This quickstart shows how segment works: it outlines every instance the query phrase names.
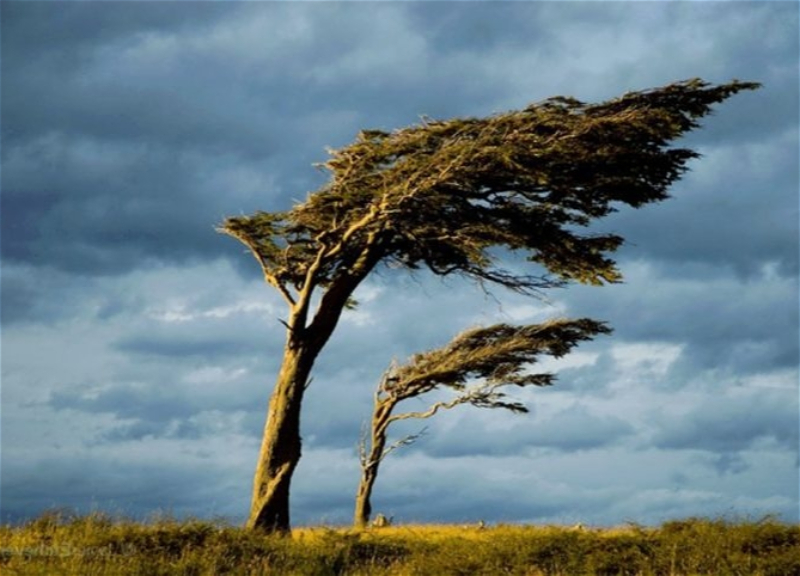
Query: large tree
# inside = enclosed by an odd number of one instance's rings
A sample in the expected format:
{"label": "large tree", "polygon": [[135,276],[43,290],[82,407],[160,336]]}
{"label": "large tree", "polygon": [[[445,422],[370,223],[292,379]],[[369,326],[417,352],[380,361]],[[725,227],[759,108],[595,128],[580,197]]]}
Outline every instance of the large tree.
{"label": "large tree", "polygon": [[[289,493],[291,477],[301,455],[300,418],[302,400],[313,364],[334,330],[355,289],[381,262],[411,269],[423,267],[440,276],[455,274],[529,294],[573,281],[597,285],[621,280],[611,255],[624,240],[615,234],[590,234],[585,228],[623,204],[636,208],[668,198],[668,187],[685,171],[687,162],[698,155],[690,149],[670,147],[673,141],[696,127],[712,106],[738,92],[756,88],[758,84],[735,81],[717,86],[693,79],[641,92],[633,92],[601,104],[587,104],[571,98],[556,97],[520,110],[482,118],[426,120],[421,124],[392,132],[364,130],[351,145],[333,151],[324,166],[330,173],[329,183],[289,210],[226,218],[218,230],[241,241],[258,261],[266,281],[282,295],[288,307],[283,361],[271,397],[254,482],[252,504],[247,525],[271,531],[290,530]],[[504,250],[520,253],[536,266],[530,273],[516,274],[498,266],[497,257]]]}
{"label": "large tree", "polygon": [[[501,324],[471,329],[460,334],[445,346],[415,355],[405,364],[391,366],[384,374],[375,392],[370,427],[360,446],[361,475],[355,501],[354,526],[362,528],[368,525],[372,509],[371,497],[381,462],[392,450],[415,441],[419,434],[404,437],[388,445],[388,428],[395,422],[408,419],[427,419],[442,411],[466,404],[481,408],[499,408],[522,414],[529,411],[524,404],[507,398],[504,388],[508,386],[550,386],[556,377],[551,373],[533,373],[526,370],[543,354],[561,358],[579,343],[611,331],[604,323],[585,318],[576,320],[561,319],[539,324],[516,326]],[[435,402],[423,410],[395,414],[395,409],[401,402],[443,390],[452,392],[449,398]]]}

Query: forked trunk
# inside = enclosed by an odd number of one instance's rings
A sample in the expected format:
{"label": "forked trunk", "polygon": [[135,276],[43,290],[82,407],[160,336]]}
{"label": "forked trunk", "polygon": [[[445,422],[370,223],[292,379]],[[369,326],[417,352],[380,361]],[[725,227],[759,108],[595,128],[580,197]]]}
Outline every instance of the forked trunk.
{"label": "forked trunk", "polygon": [[272,394],[254,481],[252,502],[247,527],[273,532],[290,532],[289,490],[292,474],[301,456],[300,411],[304,390],[316,355],[290,344],[286,348],[282,368]]}
{"label": "forked trunk", "polygon": [[303,397],[314,362],[331,335],[352,293],[377,260],[374,254],[368,253],[354,265],[358,272],[343,275],[329,287],[321,299],[317,313],[309,326],[306,321],[312,285],[307,286],[294,309],[287,325],[288,331],[282,366],[270,400],[268,414],[254,480],[253,494],[247,527],[272,532],[288,533],[291,529],[289,497],[291,478],[301,456],[300,415]]}

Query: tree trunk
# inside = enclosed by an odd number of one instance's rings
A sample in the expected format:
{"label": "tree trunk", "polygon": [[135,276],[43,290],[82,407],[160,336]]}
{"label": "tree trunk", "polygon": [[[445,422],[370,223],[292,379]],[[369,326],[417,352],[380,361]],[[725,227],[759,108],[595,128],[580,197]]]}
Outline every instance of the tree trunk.
{"label": "tree trunk", "polygon": [[376,476],[370,469],[363,470],[356,497],[354,519],[354,526],[357,528],[365,528],[368,526],[371,514],[371,503],[370,499],[372,490]]}
{"label": "tree trunk", "polygon": [[366,463],[362,465],[362,473],[356,496],[354,518],[354,525],[358,528],[366,528],[369,523],[372,510],[371,505],[371,496],[374,484],[377,478],[379,465],[382,458],[386,440],[385,433],[377,437],[373,435]]}
{"label": "tree trunk", "polygon": [[327,289],[321,299],[318,310],[310,325],[306,325],[308,309],[312,287],[306,286],[304,296],[294,308],[287,326],[288,330],[282,366],[270,400],[267,419],[254,480],[253,494],[247,528],[263,530],[269,532],[287,533],[291,530],[289,500],[291,478],[301,455],[300,414],[303,396],[311,370],[318,355],[329,339],[351,294],[375,264],[376,258],[368,253],[364,258],[366,262],[358,266],[358,274],[352,273],[344,275]]}
{"label": "tree trunk", "polygon": [[301,456],[300,411],[304,391],[316,354],[299,346],[291,336],[285,349],[283,364],[270,400],[268,414],[254,480],[252,501],[247,527],[273,532],[288,533],[290,528],[289,491],[292,474]]}

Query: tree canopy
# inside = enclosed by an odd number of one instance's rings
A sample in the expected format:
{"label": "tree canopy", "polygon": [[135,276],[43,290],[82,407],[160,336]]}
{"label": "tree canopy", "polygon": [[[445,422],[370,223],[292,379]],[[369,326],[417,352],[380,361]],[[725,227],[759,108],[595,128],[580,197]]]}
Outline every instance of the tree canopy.
{"label": "tree canopy", "polygon": [[[573,281],[595,284],[619,281],[620,275],[610,255],[624,240],[615,234],[591,234],[583,231],[592,221],[614,212],[618,203],[636,207],[668,198],[668,187],[685,171],[687,161],[699,155],[691,149],[669,147],[672,141],[699,125],[698,120],[710,112],[711,106],[742,90],[757,88],[757,83],[735,81],[716,87],[697,79],[650,90],[630,93],[601,104],[587,104],[573,98],[556,97],[520,110],[482,118],[425,120],[419,125],[392,131],[362,130],[353,144],[330,152],[331,157],[323,166],[332,174],[328,184],[288,211],[227,218],[220,230],[246,243],[261,265],[266,279],[292,303],[308,285],[325,286],[345,278],[362,277],[380,260],[411,268],[424,266],[439,275],[458,273],[525,292]],[[519,276],[499,268],[490,249],[498,247],[518,251],[544,268],[542,274]]]}
{"label": "tree canopy", "polygon": [[[458,335],[446,346],[414,355],[405,364],[394,366],[388,370],[378,391],[379,397],[390,398],[395,403],[430,392],[439,388],[448,388],[458,392],[455,404],[468,403],[478,407],[503,408],[525,413],[526,408],[518,402],[508,402],[500,388],[510,385],[521,386],[549,386],[555,378],[552,373],[533,373],[528,370],[543,353],[558,358],[566,354],[581,341],[588,340],[599,334],[608,334],[612,331],[605,323],[584,318],[576,320],[558,319],[539,324],[517,326],[502,324],[470,329]],[[389,422],[411,417],[423,417],[422,414],[411,413],[407,415],[394,415]],[[432,406],[427,412],[449,407],[450,401]]]}

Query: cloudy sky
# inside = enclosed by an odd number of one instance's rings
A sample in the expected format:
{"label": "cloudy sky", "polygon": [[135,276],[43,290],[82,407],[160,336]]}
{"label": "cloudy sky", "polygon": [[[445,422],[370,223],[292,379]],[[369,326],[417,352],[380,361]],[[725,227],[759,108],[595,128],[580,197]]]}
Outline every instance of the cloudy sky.
{"label": "cloudy sky", "polygon": [[293,516],[301,524],[349,522],[358,475],[356,444],[380,373],[391,360],[444,343],[463,328],[496,322],[538,322],[557,315],[607,320],[616,331],[539,368],[558,372],[557,386],[518,393],[532,411],[523,417],[465,407],[429,421],[426,437],[389,457],[376,486],[375,508],[404,522],[654,523],[688,515],[776,514],[798,521],[798,4],[794,2],[528,2],[146,2],[2,2],[2,521],[17,521],[56,505],[145,516],[157,511],[244,520],[267,403],[281,355],[283,302],[259,277],[256,264],[236,242],[213,231],[226,215],[286,209],[325,182],[326,174],[311,165],[326,159],[325,148],[347,145],[361,128],[397,129],[428,117],[483,116],[562,94],[593,102],[687,78],[760,80],[764,88],[733,97],[683,143],[703,153],[665,203],[618,214],[599,225],[628,239],[618,258],[626,283],[603,288],[569,287],[541,301],[496,291],[490,297],[470,283],[384,269],[358,291],[361,307],[345,316],[318,364],[304,410],[304,454],[293,483]]}

